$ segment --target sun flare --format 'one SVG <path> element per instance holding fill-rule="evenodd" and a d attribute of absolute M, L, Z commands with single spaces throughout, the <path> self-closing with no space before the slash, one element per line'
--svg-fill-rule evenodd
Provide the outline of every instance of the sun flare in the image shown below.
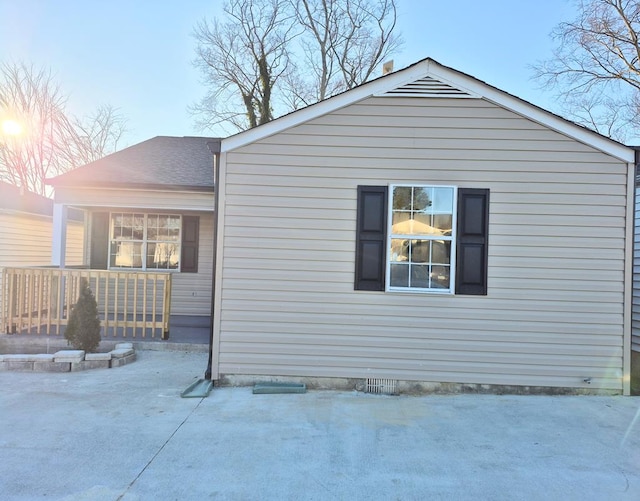
<path fill-rule="evenodd" d="M 7 119 L 2 122 L 2 132 L 6 135 L 16 136 L 21 134 L 23 130 L 21 124 L 14 120 Z"/>

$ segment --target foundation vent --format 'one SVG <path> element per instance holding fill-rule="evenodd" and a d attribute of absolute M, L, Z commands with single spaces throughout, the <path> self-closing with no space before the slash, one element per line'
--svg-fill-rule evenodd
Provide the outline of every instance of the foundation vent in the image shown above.
<path fill-rule="evenodd" d="M 367 393 L 380 394 L 393 395 L 397 394 L 397 381 L 392 379 L 378 379 L 366 378 L 365 392 Z"/>
<path fill-rule="evenodd" d="M 476 97 L 467 92 L 460 89 L 456 88 L 449 84 L 430 77 L 425 77 L 406 84 L 378 95 L 386 97 L 430 97 L 465 98 Z"/>

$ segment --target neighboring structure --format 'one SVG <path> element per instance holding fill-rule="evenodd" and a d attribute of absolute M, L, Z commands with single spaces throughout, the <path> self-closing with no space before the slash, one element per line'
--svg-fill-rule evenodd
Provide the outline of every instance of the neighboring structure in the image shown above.
<path fill-rule="evenodd" d="M 0 181 L 0 268 L 10 266 L 49 266 L 52 260 L 53 212 L 53 200 L 21 189 L 12 185 Z M 69 266 L 81 265 L 83 261 L 84 235 L 83 213 L 79 211 L 71 211 L 67 227 L 66 240 L 66 261 Z M 2 289 L 2 276 L 0 272 L 0 292 Z"/>
<path fill-rule="evenodd" d="M 221 142 L 212 377 L 265 379 L 277 376 L 406 381 L 409 385 L 422 382 L 629 392 L 631 341 L 634 151 L 460 72 L 428 59 Z"/>
<path fill-rule="evenodd" d="M 213 260 L 214 198 L 214 152 L 219 148 L 219 141 L 214 138 L 160 136 L 132 146 L 50 180 L 55 189 L 55 201 L 61 208 L 71 207 L 80 208 L 87 213 L 87 249 L 84 265 L 91 269 L 106 269 L 126 272 L 167 271 L 172 273 L 171 313 L 175 316 L 202 317 L 208 324 L 211 311 L 211 299 Z"/>

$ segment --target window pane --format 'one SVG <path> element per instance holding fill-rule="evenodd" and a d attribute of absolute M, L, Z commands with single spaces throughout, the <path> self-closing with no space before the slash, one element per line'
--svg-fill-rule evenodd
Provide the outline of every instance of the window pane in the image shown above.
<path fill-rule="evenodd" d="M 172 243 L 149 243 L 147 246 L 147 259 L 146 261 L 147 269 L 178 269 L 180 252 L 180 246 Z"/>
<path fill-rule="evenodd" d="M 181 220 L 179 216 L 168 216 L 167 227 L 168 240 L 175 242 L 180 242 L 180 222 Z"/>
<path fill-rule="evenodd" d="M 401 210 L 410 211 L 412 207 L 412 187 L 395 187 L 393 191 L 393 210 Z"/>
<path fill-rule="evenodd" d="M 154 241 L 159 239 L 158 224 L 158 215 L 148 215 L 147 220 L 147 239 Z"/>
<path fill-rule="evenodd" d="M 433 213 L 442 213 L 453 214 L 453 188 L 435 187 L 433 190 Z"/>
<path fill-rule="evenodd" d="M 390 268 L 390 286 L 395 287 L 409 287 L 408 276 L 409 272 L 409 268 L 408 264 L 392 264 Z"/>
<path fill-rule="evenodd" d="M 432 268 L 431 277 L 431 288 L 439 288 L 448 289 L 450 286 L 450 266 L 435 266 L 435 264 Z"/>
<path fill-rule="evenodd" d="M 405 239 L 391 239 L 391 247 L 390 260 L 394 262 L 397 261 L 408 261 L 409 257 L 409 241 Z"/>
<path fill-rule="evenodd" d="M 415 214 L 414 221 L 414 228 L 416 231 L 412 234 L 423 235 L 442 235 L 442 231 L 437 228 L 433 226 L 433 215 L 429 214 L 417 213 L 419 214 Z"/>
<path fill-rule="evenodd" d="M 451 248 L 451 242 L 449 241 L 434 240 L 432 243 L 432 249 L 431 262 L 434 264 L 450 264 Z"/>
<path fill-rule="evenodd" d="M 439 231 L 439 234 L 446 235 L 450 235 L 452 228 L 452 214 L 437 214 L 433 216 L 433 227 Z"/>
<path fill-rule="evenodd" d="M 417 188 L 413 188 L 413 197 L 412 210 L 415 212 L 426 212 L 431 211 L 433 196 L 433 188 L 415 187 Z"/>
<path fill-rule="evenodd" d="M 112 239 L 117 240 L 143 240 L 144 236 L 144 215 L 131 213 L 127 214 L 121 213 L 116 214 L 112 214 Z"/>
<path fill-rule="evenodd" d="M 431 242 L 427 240 L 412 240 L 411 243 L 411 249 L 410 258 L 411 262 L 416 263 L 429 263 L 431 255 Z"/>
<path fill-rule="evenodd" d="M 112 239 L 120 239 L 122 234 L 122 216 L 119 214 L 113 214 L 112 217 Z"/>
<path fill-rule="evenodd" d="M 413 288 L 430 288 L 429 271 L 429 265 L 411 265 L 411 282 L 410 286 Z"/>
<path fill-rule="evenodd" d="M 144 240 L 144 215 L 140 214 L 136 214 L 133 219 L 132 238 L 135 240 Z"/>
<path fill-rule="evenodd" d="M 115 240 L 111 242 L 111 250 L 110 263 L 111 267 L 136 268 L 142 268 L 142 243 L 138 242 L 120 241 Z"/>
<path fill-rule="evenodd" d="M 399 224 L 409 220 L 411 216 L 410 212 L 393 211 L 392 216 L 392 233 L 396 233 L 401 234 L 401 231 L 395 231 L 396 226 Z"/>

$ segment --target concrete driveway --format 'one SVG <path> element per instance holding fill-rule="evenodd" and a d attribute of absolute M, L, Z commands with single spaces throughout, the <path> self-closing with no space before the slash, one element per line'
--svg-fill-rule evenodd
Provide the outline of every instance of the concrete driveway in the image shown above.
<path fill-rule="evenodd" d="M 640 401 L 639 397 L 447 396 L 394 397 L 323 391 L 289 395 L 253 395 L 250 388 L 216 388 L 206 399 L 181 399 L 178 394 L 205 371 L 206 353 L 138 351 L 139 361 L 123 367 L 74 373 L 0 373 L 0 497 L 4 500 L 191 500 L 219 499 L 242 500 L 441 500 L 640 500 Z"/>

